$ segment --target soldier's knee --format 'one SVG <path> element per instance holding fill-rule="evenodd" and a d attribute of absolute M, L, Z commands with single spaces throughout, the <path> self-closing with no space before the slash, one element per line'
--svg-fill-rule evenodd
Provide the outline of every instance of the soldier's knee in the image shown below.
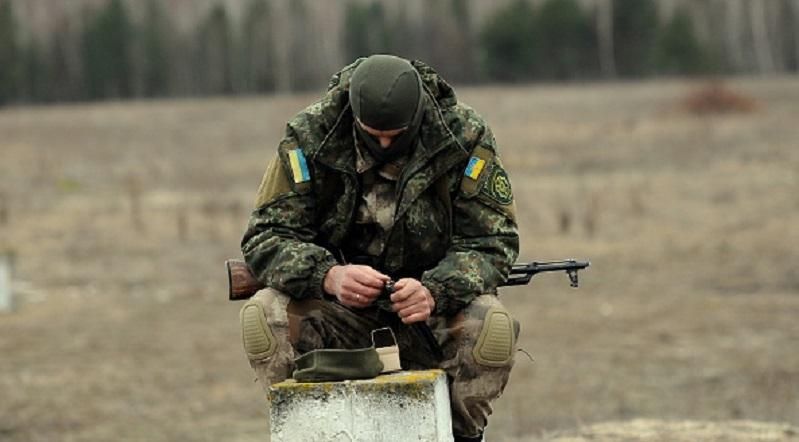
<path fill-rule="evenodd" d="M 487 300 L 483 302 L 485 308 L 480 311 L 482 318 L 480 329 L 472 353 L 475 361 L 481 365 L 491 367 L 501 367 L 512 363 L 519 330 L 519 324 L 495 297 L 492 302 Z"/>
<path fill-rule="evenodd" d="M 276 352 L 279 346 L 274 329 L 286 323 L 286 311 L 287 297 L 281 293 L 270 289 L 265 289 L 246 302 L 240 312 L 240 317 L 243 345 L 248 358 L 252 360 L 260 360 L 268 358 Z"/>

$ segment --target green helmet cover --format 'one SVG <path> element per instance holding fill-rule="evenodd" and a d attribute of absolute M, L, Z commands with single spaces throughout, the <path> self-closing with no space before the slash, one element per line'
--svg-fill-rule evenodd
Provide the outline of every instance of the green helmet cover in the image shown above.
<path fill-rule="evenodd" d="M 424 111 L 424 91 L 420 76 L 414 67 L 405 59 L 390 55 L 377 54 L 366 58 L 355 69 L 350 80 L 349 99 L 354 116 L 362 123 L 376 130 L 391 130 L 405 128 L 403 132 L 397 136 L 387 148 L 383 148 L 375 137 L 363 130 L 359 124 L 355 124 L 358 135 L 376 159 L 381 162 L 390 161 L 408 152 L 415 142 L 420 128 Z"/>

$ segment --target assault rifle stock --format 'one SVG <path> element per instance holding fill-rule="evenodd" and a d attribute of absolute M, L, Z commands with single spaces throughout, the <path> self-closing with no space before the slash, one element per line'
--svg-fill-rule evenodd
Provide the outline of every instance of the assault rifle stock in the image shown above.
<path fill-rule="evenodd" d="M 508 280 L 500 286 L 526 285 L 537 273 L 563 271 L 567 273 L 572 287 L 578 287 L 578 271 L 589 267 L 590 263 L 587 261 L 565 260 L 563 261 L 520 263 L 513 264 Z M 225 262 L 228 276 L 229 290 L 229 300 L 233 301 L 247 299 L 265 286 L 255 278 L 245 262 L 237 259 L 230 259 Z"/>

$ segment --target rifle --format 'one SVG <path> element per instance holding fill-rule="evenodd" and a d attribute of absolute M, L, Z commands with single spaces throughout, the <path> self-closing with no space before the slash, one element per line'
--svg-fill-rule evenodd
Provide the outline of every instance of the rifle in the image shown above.
<path fill-rule="evenodd" d="M 526 285 L 535 274 L 547 272 L 565 271 L 569 278 L 571 287 L 578 287 L 578 271 L 591 266 L 589 261 L 564 260 L 562 261 L 519 263 L 513 264 L 508 279 L 501 286 Z M 247 299 L 266 286 L 255 278 L 247 264 L 243 260 L 231 259 L 225 262 L 228 276 L 229 290 L 229 300 L 234 301 Z"/>

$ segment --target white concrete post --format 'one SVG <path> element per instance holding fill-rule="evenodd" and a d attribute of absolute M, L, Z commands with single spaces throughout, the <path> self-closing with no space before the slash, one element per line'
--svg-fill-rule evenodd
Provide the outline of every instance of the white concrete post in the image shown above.
<path fill-rule="evenodd" d="M 446 374 L 440 370 L 401 372 L 379 376 L 375 379 L 339 382 L 301 383 L 291 380 L 270 386 L 271 442 L 420 442 L 449 442 L 453 440 L 449 397 Z"/>
<path fill-rule="evenodd" d="M 12 255 L 8 253 L 0 252 L 0 313 L 10 312 L 13 307 L 11 285 Z"/>

